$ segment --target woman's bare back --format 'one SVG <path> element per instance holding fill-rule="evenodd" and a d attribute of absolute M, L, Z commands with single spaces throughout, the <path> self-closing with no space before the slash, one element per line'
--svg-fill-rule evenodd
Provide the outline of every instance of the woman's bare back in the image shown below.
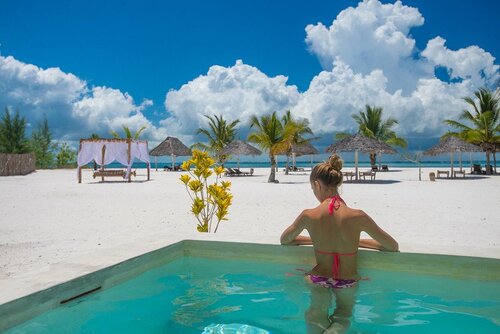
<path fill-rule="evenodd" d="M 317 264 L 312 272 L 317 275 L 342 279 L 358 279 L 357 266 L 357 251 L 359 246 L 360 234 L 362 230 L 360 222 L 367 216 L 363 211 L 354 209 L 347 207 L 343 201 L 338 196 L 323 202 L 313 209 L 305 210 L 304 215 L 308 221 L 305 227 L 309 233 L 315 249 Z M 337 269 L 335 262 L 338 261 Z"/>

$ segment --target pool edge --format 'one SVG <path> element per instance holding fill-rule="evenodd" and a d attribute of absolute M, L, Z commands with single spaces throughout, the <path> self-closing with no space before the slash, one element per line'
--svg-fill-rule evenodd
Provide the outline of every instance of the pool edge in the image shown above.
<path fill-rule="evenodd" d="M 208 258 L 239 259 L 258 260 L 269 262 L 292 263 L 306 266 L 314 263 L 314 254 L 311 247 L 285 246 L 266 244 L 194 240 L 186 239 L 125 260 L 98 270 L 69 280 L 21 297 L 0 305 L 0 332 L 10 329 L 42 313 L 57 307 L 63 301 L 96 288 L 106 289 L 138 275 L 150 269 L 169 262 L 183 256 L 192 256 Z M 359 268 L 381 268 L 388 270 L 438 275 L 457 278 L 465 278 L 500 281 L 500 260 L 496 259 L 433 254 L 409 253 L 394 253 L 365 250 L 359 250 Z M 431 262 L 428 256 L 432 256 Z"/>

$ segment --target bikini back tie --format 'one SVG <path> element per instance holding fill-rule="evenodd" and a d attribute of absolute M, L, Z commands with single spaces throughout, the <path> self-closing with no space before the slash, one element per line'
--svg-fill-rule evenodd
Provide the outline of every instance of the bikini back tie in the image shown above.
<path fill-rule="evenodd" d="M 340 256 L 353 256 L 357 254 L 357 252 L 348 253 L 328 252 L 323 251 L 319 250 L 314 251 L 319 254 L 329 255 L 333 257 L 332 268 L 332 278 L 337 279 L 339 274 L 340 268 Z M 331 198 L 331 202 L 329 204 L 329 215 L 333 215 L 334 211 L 339 209 L 341 203 L 345 204 L 344 200 L 337 194 Z"/>

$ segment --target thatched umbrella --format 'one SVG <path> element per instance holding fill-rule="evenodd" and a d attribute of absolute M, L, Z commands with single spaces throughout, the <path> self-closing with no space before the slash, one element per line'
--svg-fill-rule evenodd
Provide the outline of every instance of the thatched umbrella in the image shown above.
<path fill-rule="evenodd" d="M 296 163 L 295 157 L 299 157 L 305 155 L 311 155 L 311 165 L 312 163 L 313 155 L 321 153 L 310 143 L 305 143 L 303 144 L 297 145 L 293 145 L 292 148 L 292 166 L 295 167 Z"/>
<path fill-rule="evenodd" d="M 156 171 L 157 169 L 157 156 L 165 156 L 170 155 L 172 158 L 172 170 L 176 169 L 175 168 L 175 156 L 190 156 L 192 153 L 191 149 L 182 143 L 178 138 L 174 137 L 168 137 L 156 147 L 150 151 L 150 155 L 155 157 Z"/>
<path fill-rule="evenodd" d="M 325 151 L 329 153 L 336 152 L 347 151 L 345 152 L 354 151 L 355 153 L 355 173 L 356 181 L 358 178 L 358 151 L 361 151 L 365 153 L 376 152 L 391 154 L 395 154 L 397 152 L 392 147 L 385 143 L 379 140 L 370 138 L 363 135 L 359 133 L 349 136 L 327 147 Z"/>
<path fill-rule="evenodd" d="M 242 155 L 251 155 L 253 156 L 262 154 L 262 152 L 258 149 L 251 145 L 245 142 L 240 140 L 236 140 L 227 145 L 227 146 L 220 151 L 221 156 L 222 155 L 237 155 L 237 165 L 239 170 L 239 156 Z"/>
<path fill-rule="evenodd" d="M 429 155 L 433 156 L 445 153 L 450 153 L 450 160 L 451 174 L 453 178 L 454 172 L 454 152 L 459 151 L 459 157 L 460 171 L 462 171 L 462 152 L 479 152 L 483 151 L 480 147 L 473 144 L 466 142 L 458 137 L 450 136 L 441 139 L 438 144 L 435 145 L 422 153 L 425 155 Z M 471 159 L 471 166 L 472 164 L 472 157 Z"/>

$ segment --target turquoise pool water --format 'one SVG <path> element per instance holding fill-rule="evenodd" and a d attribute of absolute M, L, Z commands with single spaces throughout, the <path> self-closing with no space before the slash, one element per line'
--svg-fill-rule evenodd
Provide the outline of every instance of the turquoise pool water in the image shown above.
<path fill-rule="evenodd" d="M 337 297 L 331 295 L 331 290 L 320 288 L 313 289 L 297 274 L 296 265 L 233 260 L 216 260 L 194 257 L 182 257 L 167 264 L 148 271 L 132 279 L 108 289 L 101 290 L 62 305 L 8 331 L 7 333 L 286 333 L 321 333 L 321 326 L 331 325 L 328 317 L 340 303 L 341 313 L 348 314 L 352 308 L 352 317 L 341 316 L 333 318 L 336 325 L 349 326 L 349 333 L 500 333 L 500 282 L 489 281 L 477 282 L 433 276 L 376 270 L 362 270 L 362 276 L 369 276 L 370 280 L 360 282 L 358 288 Z"/>

